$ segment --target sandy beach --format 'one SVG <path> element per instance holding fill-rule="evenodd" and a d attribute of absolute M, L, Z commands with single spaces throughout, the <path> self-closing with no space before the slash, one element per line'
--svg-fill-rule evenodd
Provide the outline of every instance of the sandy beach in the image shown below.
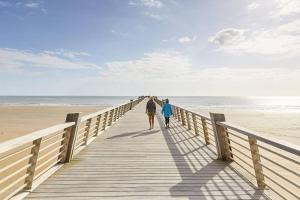
<path fill-rule="evenodd" d="M 211 110 L 203 109 L 194 110 L 200 114 L 204 114 L 209 116 L 209 112 L 221 113 L 225 114 L 226 120 L 227 121 L 235 125 L 249 129 L 266 135 L 272 137 L 287 141 L 295 144 L 300 145 L 300 112 L 281 112 L 273 111 L 251 110 L 225 109 L 209 109 Z"/>
<path fill-rule="evenodd" d="M 105 106 L 34 106 L 30 105 L 26 106 L 8 106 L 0 105 L 0 142 L 7 140 L 26 134 L 28 134 L 34 131 L 46 128 L 50 126 L 64 122 L 67 113 L 76 112 L 80 112 L 84 115 L 101 110 L 105 108 Z"/>

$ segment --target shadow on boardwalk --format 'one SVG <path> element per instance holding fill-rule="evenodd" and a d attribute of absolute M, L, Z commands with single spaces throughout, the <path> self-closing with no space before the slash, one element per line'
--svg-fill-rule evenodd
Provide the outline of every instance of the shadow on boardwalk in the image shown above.
<path fill-rule="evenodd" d="M 266 199 L 262 192 L 263 191 L 256 190 L 254 185 L 233 170 L 224 162 L 217 160 L 214 152 L 203 142 L 199 138 L 182 126 L 175 120 L 171 120 L 171 128 L 166 130 L 163 118 L 160 114 L 157 118 L 163 134 L 173 158 L 182 180 L 182 181 L 170 188 L 170 195 L 176 197 L 181 196 L 187 197 L 191 200 L 208 199 Z"/>
<path fill-rule="evenodd" d="M 160 132 L 160 130 L 156 130 L 148 131 L 148 129 L 145 130 L 137 131 L 126 133 L 124 133 L 110 137 L 106 138 L 109 139 L 115 139 L 125 137 L 129 137 L 131 136 L 132 138 L 137 137 L 145 136 L 153 134 Z"/>

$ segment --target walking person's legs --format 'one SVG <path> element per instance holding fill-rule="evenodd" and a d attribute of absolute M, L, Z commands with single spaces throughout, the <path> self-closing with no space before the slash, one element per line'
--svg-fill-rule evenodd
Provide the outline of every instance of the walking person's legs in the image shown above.
<path fill-rule="evenodd" d="M 152 130 L 154 127 L 154 115 L 151 116 L 152 126 Z"/>
<path fill-rule="evenodd" d="M 166 127 L 169 128 L 169 117 L 165 117 L 166 119 Z"/>
<path fill-rule="evenodd" d="M 149 113 L 148 115 L 149 124 L 150 128 L 148 129 L 151 129 L 152 125 L 151 115 Z"/>

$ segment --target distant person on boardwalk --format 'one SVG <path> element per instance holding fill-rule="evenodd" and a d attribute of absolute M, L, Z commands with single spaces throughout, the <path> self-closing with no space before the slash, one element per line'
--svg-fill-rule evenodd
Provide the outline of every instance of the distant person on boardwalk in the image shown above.
<path fill-rule="evenodd" d="M 146 111 L 147 115 L 148 115 L 150 128 L 148 129 L 150 130 L 154 128 L 154 116 L 156 113 L 156 105 L 154 101 L 153 97 L 150 97 L 150 99 L 147 103 L 146 107 Z"/>
<path fill-rule="evenodd" d="M 163 105 L 161 112 L 164 116 L 165 118 L 165 122 L 166 128 L 169 128 L 169 119 L 173 113 L 172 111 L 172 107 L 169 103 L 169 101 L 170 100 L 166 99 L 164 104 Z"/>

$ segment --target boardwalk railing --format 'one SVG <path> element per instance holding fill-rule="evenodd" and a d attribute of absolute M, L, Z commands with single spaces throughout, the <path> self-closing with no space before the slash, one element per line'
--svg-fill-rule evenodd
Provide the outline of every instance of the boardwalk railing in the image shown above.
<path fill-rule="evenodd" d="M 219 159 L 230 162 L 232 166 L 242 173 L 246 177 L 251 181 L 255 181 L 258 188 L 263 190 L 264 189 L 271 190 L 270 194 L 287 200 L 296 199 L 300 199 L 300 147 L 281 140 L 270 138 L 259 133 L 225 122 L 225 114 L 210 113 L 210 116 L 203 115 L 185 109 L 175 105 L 172 105 L 174 118 L 180 122 L 183 126 L 192 131 L 201 138 L 215 152 Z M 160 105 L 163 106 L 163 101 L 156 98 L 156 102 Z"/>
<path fill-rule="evenodd" d="M 97 137 L 100 132 L 104 130 L 144 99 L 142 97 L 124 104 L 108 108 L 104 110 L 80 117 L 80 113 L 71 113 L 67 115 L 65 123 L 60 124 L 13 139 L 6 142 L 0 143 L 0 199 L 8 199 L 21 191 L 30 191 L 33 187 L 33 183 L 50 169 L 58 165 L 71 161 L 73 155 L 80 151 L 84 147 Z"/>

